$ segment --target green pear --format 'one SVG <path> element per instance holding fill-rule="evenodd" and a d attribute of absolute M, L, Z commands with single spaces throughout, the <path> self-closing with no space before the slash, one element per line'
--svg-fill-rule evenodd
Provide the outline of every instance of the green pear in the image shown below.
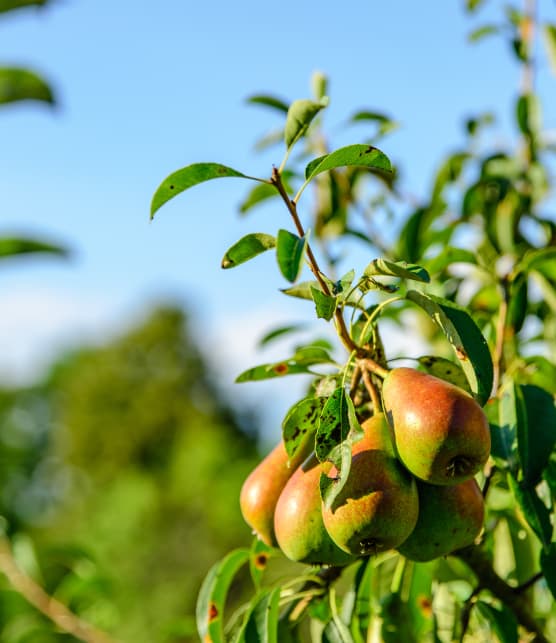
<path fill-rule="evenodd" d="M 385 378 L 382 392 L 385 412 L 392 428 L 398 457 L 415 476 L 428 483 L 440 485 L 451 485 L 472 478 L 483 466 L 489 457 L 491 442 L 489 426 L 483 410 L 473 397 L 458 387 L 438 378 L 410 368 L 401 367 L 391 371 Z"/>
<path fill-rule="evenodd" d="M 353 446 L 351 467 L 346 483 L 329 508 L 323 506 L 322 513 L 325 527 L 334 542 L 343 550 L 357 556 L 373 554 L 399 546 L 410 535 L 418 519 L 418 494 L 415 480 L 395 456 L 388 424 L 384 415 L 380 413 L 363 423 L 364 437 Z M 327 475 L 332 478 L 338 475 L 334 466 Z"/>
<path fill-rule="evenodd" d="M 481 531 L 484 518 L 484 502 L 482 494 L 475 480 L 471 479 L 455 485 L 447 486 L 439 486 L 418 482 L 419 502 L 419 517 L 414 530 L 405 542 L 397 550 L 410 560 L 421 562 L 429 561 L 472 544 Z"/>
<path fill-rule="evenodd" d="M 277 542 L 283 553 L 291 560 L 308 564 L 346 565 L 354 561 L 355 557 L 341 550 L 331 539 L 324 526 L 321 509 L 320 488 L 319 484 L 321 473 L 330 469 L 330 463 L 320 464 L 315 455 L 311 455 L 295 472 L 286 484 L 277 502 L 274 519 L 274 528 Z"/>
<path fill-rule="evenodd" d="M 270 546 L 277 546 L 274 530 L 274 513 L 278 499 L 284 487 L 297 468 L 305 459 L 313 449 L 313 442 L 310 438 L 301 444 L 292 458 L 290 459 L 282 441 L 268 454 L 250 474 L 245 481 L 240 492 L 240 508 L 244 519 L 261 541 Z"/>

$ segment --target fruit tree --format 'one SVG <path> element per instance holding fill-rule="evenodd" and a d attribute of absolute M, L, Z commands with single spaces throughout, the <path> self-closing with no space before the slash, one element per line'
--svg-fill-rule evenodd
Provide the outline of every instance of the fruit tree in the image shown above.
<path fill-rule="evenodd" d="M 253 96 L 250 102 L 283 114 L 283 159 L 259 178 L 218 163 L 193 163 L 173 173 L 160 184 L 152 199 L 152 217 L 169 200 L 201 182 L 230 176 L 253 184 L 242 206 L 244 213 L 270 199 L 280 200 L 285 216 L 276 229 L 247 233 L 225 252 L 221 268 L 232 269 L 264 252 L 274 252 L 287 296 L 310 302 L 319 324 L 333 324 L 338 346 L 321 339 L 298 345 L 284 360 L 255 366 L 237 376 L 240 383 L 304 374 L 311 379 L 304 396 L 291 407 L 282 422 L 282 439 L 245 480 L 238 505 L 255 538 L 251 549 L 234 550 L 210 569 L 197 598 L 197 625 L 202 641 L 481 641 L 556 640 L 556 544 L 554 534 L 556 486 L 556 347 L 556 223 L 550 199 L 553 146 L 543 130 L 534 82 L 537 34 L 543 29 L 551 62 L 556 58 L 556 25 L 538 25 L 533 1 L 523 9 L 507 9 L 503 28 L 484 26 L 473 35 L 476 40 L 496 32 L 509 35 L 523 74 L 515 110 L 518 135 L 513 150 L 483 145 L 492 117 L 484 114 L 466 120 L 467 144 L 444 160 L 434 178 L 432 193 L 418 205 L 406 197 L 384 139 L 396 123 L 387 115 L 367 110 L 356 111 L 352 121 L 368 123 L 372 137 L 336 149 L 323 120 L 328 102 L 326 77 L 314 74 L 311 97 L 287 102 L 268 94 Z M 233 580 L 244 565 L 250 570 L 254 592 L 234 613 L 225 609 Z M 419 355 L 399 355 L 392 326 L 424 348 Z M 364 265 L 343 265 L 354 242 L 367 249 Z M 266 342 L 296 332 L 295 325 L 274 329 Z M 272 574 L 273 565 L 287 558 L 295 563 L 286 573 Z M 482 3 L 467 2 L 471 12 Z"/>

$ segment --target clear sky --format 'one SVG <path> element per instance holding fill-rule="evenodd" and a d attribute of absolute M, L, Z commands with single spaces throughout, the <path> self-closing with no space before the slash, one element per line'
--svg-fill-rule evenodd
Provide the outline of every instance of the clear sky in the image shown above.
<path fill-rule="evenodd" d="M 277 291 L 284 285 L 270 255 L 231 271 L 220 271 L 219 263 L 226 248 L 248 231 L 270 232 L 289 223 L 280 211 L 265 207 L 240 220 L 236 208 L 248 186 L 234 180 L 209 183 L 179 197 L 162 209 L 153 223 L 148 220 L 149 203 L 156 186 L 168 173 L 196 161 L 216 161 L 262 177 L 281 159 L 282 149 L 260 156 L 253 152 L 253 140 L 278 123 L 276 114 L 245 104 L 245 96 L 261 91 L 290 99 L 309 97 L 309 78 L 316 68 L 329 74 L 331 102 L 326 117 L 339 145 L 358 142 L 370 133 L 361 127 L 346 129 L 340 125 L 357 107 L 385 111 L 401 122 L 402 128 L 383 141 L 382 148 L 402 169 L 407 190 L 425 196 L 432 172 L 444 154 L 461 143 L 463 117 L 489 109 L 500 114 L 500 140 L 507 136 L 519 71 L 500 40 L 493 38 L 471 47 L 465 38 L 471 29 L 497 15 L 498 1 L 470 21 L 460 1 L 414 2 L 405 0 L 308 3 L 297 0 L 218 2 L 103 0 L 62 0 L 43 10 L 27 10 L 0 15 L 0 64 L 23 64 L 38 70 L 51 81 L 60 103 L 54 111 L 32 104 L 3 107 L 0 112 L 0 232 L 29 232 L 68 244 L 74 252 L 70 263 L 51 260 L 14 261 L 3 266 L 0 290 L 3 306 L 0 321 L 0 373 L 27 373 L 80 331 L 93 338 L 126 326 L 146 308 L 146 302 L 173 294 L 195 311 L 197 332 L 205 345 L 215 342 L 216 363 L 231 364 L 228 381 L 255 358 L 252 351 L 258 332 L 291 313 L 293 304 Z M 543 99 L 554 104 L 555 79 L 543 68 L 540 79 Z M 543 8 L 556 20 L 556 5 L 542 1 Z M 554 112 L 545 118 L 554 127 Z"/>

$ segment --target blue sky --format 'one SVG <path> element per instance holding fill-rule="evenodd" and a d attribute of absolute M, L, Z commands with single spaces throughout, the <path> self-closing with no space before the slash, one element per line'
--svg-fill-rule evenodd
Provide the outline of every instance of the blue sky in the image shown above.
<path fill-rule="evenodd" d="M 309 97 L 309 78 L 316 68 L 329 74 L 331 101 L 326 117 L 339 145 L 358 142 L 369 134 L 362 128 L 343 129 L 340 124 L 359 106 L 387 112 L 401 122 L 402 128 L 383 141 L 382 148 L 402 169 L 407 190 L 425 196 L 432 172 L 443 155 L 461 142 L 463 116 L 490 109 L 500 114 L 499 140 L 507 139 L 519 72 L 501 41 L 494 38 L 472 47 L 465 39 L 472 27 L 497 15 L 496 2 L 472 20 L 465 16 L 462 2 L 377 2 L 359 0 L 345 3 L 256 2 L 214 3 L 63 0 L 44 10 L 27 10 L 0 15 L 0 63 L 28 65 L 44 74 L 54 86 L 60 103 L 54 111 L 33 104 L 5 107 L 0 111 L 1 232 L 26 231 L 68 244 L 75 254 L 70 263 L 42 260 L 10 263 L 3 268 L 0 296 L 4 299 L 0 344 L 0 373 L 29 372 L 32 365 L 45 363 L 56 348 L 80 334 L 99 338 L 131 323 L 150 301 L 172 294 L 194 308 L 200 340 L 230 354 L 231 367 L 243 368 L 241 356 L 251 358 L 257 330 L 290 313 L 293 305 L 277 291 L 284 285 L 270 255 L 232 271 L 220 271 L 220 260 L 227 247 L 248 231 L 271 232 L 290 223 L 281 211 L 265 207 L 240 220 L 236 208 L 248 186 L 235 179 L 206 184 L 172 201 L 149 223 L 149 202 L 156 187 L 168 173 L 196 161 L 216 161 L 262 177 L 281 159 L 282 149 L 258 156 L 251 147 L 256 138 L 279 123 L 276 115 L 246 104 L 245 96 L 264 91 L 290 99 Z M 543 68 L 540 77 L 543 99 L 554 99 L 554 78 Z M 554 4 L 544 3 L 545 8 L 556 15 Z"/>

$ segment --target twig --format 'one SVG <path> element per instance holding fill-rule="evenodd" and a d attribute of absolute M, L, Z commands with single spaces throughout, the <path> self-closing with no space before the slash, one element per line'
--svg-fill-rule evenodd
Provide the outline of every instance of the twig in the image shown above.
<path fill-rule="evenodd" d="M 362 371 L 363 380 L 365 387 L 369 394 L 373 407 L 374 414 L 381 413 L 381 404 L 379 396 L 375 385 L 372 381 L 369 371 L 365 368 L 363 368 Z"/>
<path fill-rule="evenodd" d="M 478 578 L 478 590 L 488 590 L 514 613 L 519 623 L 533 635 L 532 643 L 550 643 L 531 613 L 526 602 L 520 592 L 508 585 L 495 571 L 485 552 L 478 546 L 474 545 L 457 551 L 453 555 L 465 562 Z"/>
<path fill-rule="evenodd" d="M 0 537 L 0 570 L 6 577 L 14 589 L 19 593 L 30 603 L 62 630 L 87 643 L 116 643 L 106 634 L 80 618 L 72 612 L 62 603 L 49 595 L 30 577 L 19 568 L 13 556 L 9 541 L 4 537 Z"/>

